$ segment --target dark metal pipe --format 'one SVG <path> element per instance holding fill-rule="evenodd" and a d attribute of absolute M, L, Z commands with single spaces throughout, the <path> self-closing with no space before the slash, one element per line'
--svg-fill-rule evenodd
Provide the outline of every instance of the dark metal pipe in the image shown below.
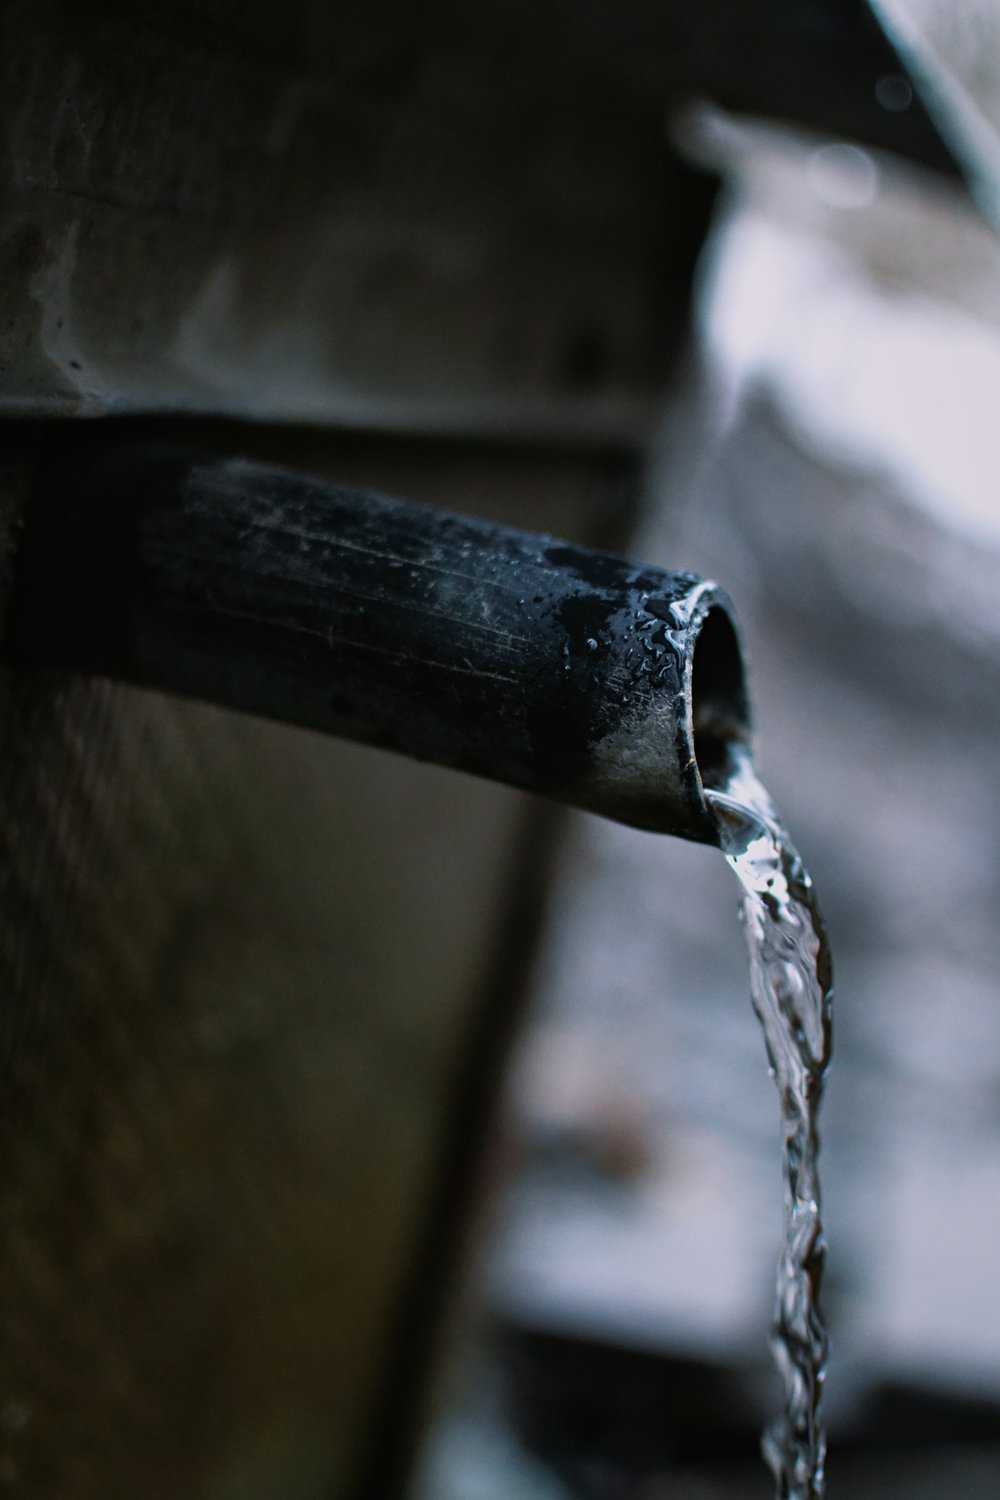
<path fill-rule="evenodd" d="M 44 468 L 27 510 L 4 646 L 7 660 L 105 675 L 330 732 L 521 787 L 640 827 L 717 843 L 702 791 L 721 771 L 728 745 L 748 735 L 748 704 L 737 636 L 726 597 L 714 584 L 554 541 L 241 461 L 151 445 L 101 450 L 93 444 Z"/>

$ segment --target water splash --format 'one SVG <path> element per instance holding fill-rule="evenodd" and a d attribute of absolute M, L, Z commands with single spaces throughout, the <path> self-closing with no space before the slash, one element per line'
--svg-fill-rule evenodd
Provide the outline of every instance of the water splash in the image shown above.
<path fill-rule="evenodd" d="M 743 889 L 742 914 L 749 955 L 752 1002 L 763 1027 L 768 1057 L 780 1098 L 784 1138 L 785 1237 L 778 1270 L 772 1345 L 785 1388 L 785 1412 L 766 1431 L 762 1448 L 775 1478 L 778 1500 L 821 1500 L 825 1493 L 826 1440 L 819 1412 L 829 1342 L 818 1302 L 826 1246 L 821 1213 L 817 1119 L 831 1047 L 831 966 L 828 944 L 810 878 L 745 750 L 734 753 L 724 787 L 706 794 L 718 826 L 722 848 Z"/>

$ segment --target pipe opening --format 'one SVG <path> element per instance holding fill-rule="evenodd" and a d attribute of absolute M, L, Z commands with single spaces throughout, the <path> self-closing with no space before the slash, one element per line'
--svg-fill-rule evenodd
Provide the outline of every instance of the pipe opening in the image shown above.
<path fill-rule="evenodd" d="M 697 768 L 704 788 L 719 788 L 725 784 L 731 749 L 736 744 L 747 744 L 750 737 L 750 713 L 743 661 L 737 633 L 727 609 L 717 604 L 710 607 L 703 620 L 693 648 L 691 692 L 693 739 Z"/>

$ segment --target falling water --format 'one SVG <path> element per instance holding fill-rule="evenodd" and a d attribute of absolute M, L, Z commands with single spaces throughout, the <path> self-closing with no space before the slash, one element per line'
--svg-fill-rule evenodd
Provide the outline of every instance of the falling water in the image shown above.
<path fill-rule="evenodd" d="M 811 880 L 746 752 L 735 754 L 723 789 L 706 793 L 719 828 L 723 849 L 743 888 L 742 910 L 749 955 L 752 1002 L 763 1027 L 771 1071 L 779 1091 L 784 1134 L 785 1236 L 778 1271 L 772 1344 L 785 1389 L 785 1410 L 764 1434 L 764 1453 L 775 1477 L 778 1500 L 821 1500 L 825 1492 L 825 1438 L 819 1411 L 828 1340 L 818 1301 L 825 1249 L 818 1168 L 818 1114 L 831 1047 L 830 1001 L 831 971 L 829 951 Z"/>

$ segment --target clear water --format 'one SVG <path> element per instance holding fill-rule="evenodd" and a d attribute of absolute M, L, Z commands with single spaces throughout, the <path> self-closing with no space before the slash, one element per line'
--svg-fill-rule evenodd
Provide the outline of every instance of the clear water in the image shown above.
<path fill-rule="evenodd" d="M 763 1448 L 773 1473 L 779 1500 L 821 1500 L 825 1492 L 825 1439 L 819 1406 L 829 1345 L 818 1299 L 825 1252 L 818 1164 L 818 1115 L 831 1048 L 831 963 L 823 924 L 808 874 L 746 752 L 735 754 L 723 789 L 707 792 L 724 852 L 742 887 L 742 914 L 749 955 L 751 999 L 763 1027 L 770 1066 L 779 1094 L 784 1135 L 785 1235 L 778 1271 L 772 1345 L 785 1390 L 784 1413 L 766 1431 Z"/>

